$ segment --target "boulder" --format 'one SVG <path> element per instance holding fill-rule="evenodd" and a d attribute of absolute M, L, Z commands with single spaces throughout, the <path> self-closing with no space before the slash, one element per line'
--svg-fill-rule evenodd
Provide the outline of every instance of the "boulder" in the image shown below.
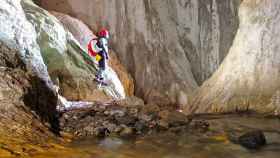
<path fill-rule="evenodd" d="M 249 149 L 258 149 L 265 145 L 266 145 L 266 139 L 263 132 L 261 131 L 253 131 L 251 132 L 245 133 L 245 134 L 239 137 L 238 142 L 243 146 Z"/>

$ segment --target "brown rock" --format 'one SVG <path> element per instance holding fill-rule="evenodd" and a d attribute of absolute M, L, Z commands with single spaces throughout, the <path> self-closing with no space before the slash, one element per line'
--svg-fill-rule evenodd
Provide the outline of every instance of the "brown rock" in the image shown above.
<path fill-rule="evenodd" d="M 23 142 L 39 144 L 44 144 L 47 139 L 54 138 L 54 135 L 49 131 L 52 129 L 57 132 L 58 122 L 56 122 L 55 113 L 56 115 L 55 108 L 57 99 L 55 93 L 47 86 L 45 82 L 38 78 L 35 74 L 27 71 L 28 69 L 19 56 L 19 52 L 6 46 L 4 43 L 0 42 L 0 106 L 0 137 L 1 141 L 15 138 Z"/>
<path fill-rule="evenodd" d="M 132 137 L 135 133 L 133 129 L 129 127 L 124 127 L 122 131 L 120 132 L 120 136 L 125 138 Z"/>
<path fill-rule="evenodd" d="M 123 65 L 119 60 L 116 54 L 118 54 L 113 51 L 114 50 L 110 50 L 110 56 L 109 65 L 115 70 L 118 75 L 119 78 L 123 85 L 127 96 L 129 97 L 134 95 L 134 81 L 132 77 L 127 71 L 126 69 Z"/>
<path fill-rule="evenodd" d="M 152 104 L 145 104 L 145 105 L 142 110 L 143 113 L 155 113 L 160 111 L 160 107 L 158 105 Z"/>
<path fill-rule="evenodd" d="M 168 119 L 170 115 L 170 112 L 167 110 L 162 110 L 164 111 L 160 111 L 159 114 L 158 114 L 161 119 Z"/>
<path fill-rule="evenodd" d="M 182 113 L 176 111 L 172 111 L 164 110 L 162 111 L 160 111 L 159 114 L 158 114 L 161 119 L 166 121 L 167 122 L 171 125 L 175 126 L 182 125 L 186 125 L 190 122 L 187 117 L 187 116 Z"/>
<path fill-rule="evenodd" d="M 160 120 L 158 124 L 162 129 L 168 129 L 169 127 L 169 123 L 168 122 L 164 120 Z"/>
<path fill-rule="evenodd" d="M 133 107 L 144 106 L 144 101 L 141 99 L 137 97 L 133 96 L 129 97 L 127 97 L 127 98 L 123 100 L 117 101 L 117 104 L 124 107 Z"/>

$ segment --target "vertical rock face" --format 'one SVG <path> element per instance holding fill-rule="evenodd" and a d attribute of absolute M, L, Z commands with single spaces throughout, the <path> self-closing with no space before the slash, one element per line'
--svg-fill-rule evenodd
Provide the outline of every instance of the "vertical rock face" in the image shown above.
<path fill-rule="evenodd" d="M 1 13 L 0 16 L 0 39 L 6 48 L 12 49 L 16 52 L 14 56 L 19 58 L 20 60 L 25 66 L 26 73 L 29 73 L 33 79 L 30 84 L 32 85 L 27 92 L 30 97 L 35 97 L 31 100 L 25 99 L 25 102 L 30 105 L 32 110 L 36 111 L 39 116 L 45 121 L 53 121 L 55 116 L 56 101 L 57 101 L 55 93 L 53 90 L 53 86 L 48 74 L 47 68 L 44 63 L 40 53 L 40 49 L 36 41 L 36 33 L 34 27 L 27 20 L 19 0 L 12 1 L 10 0 L 4 0 L 0 2 Z M 9 52 L 3 51 L 3 57 L 4 57 L 9 59 Z M 10 59 L 10 62 L 17 62 Z M 51 113 L 46 113 L 47 110 Z"/>
<path fill-rule="evenodd" d="M 45 83 L 45 82 L 36 75 L 31 73 L 23 62 L 19 57 L 19 51 L 11 48 L 5 44 L 5 42 L 0 39 L 0 112 L 1 110 L 0 119 L 0 135 L 1 142 L 8 140 L 13 142 L 18 140 L 36 143 L 43 143 L 47 139 L 54 138 L 49 129 L 53 130 L 54 132 L 58 132 L 58 122 L 55 109 L 56 105 L 56 96 Z M 41 123 L 44 122 L 46 126 Z"/>
<path fill-rule="evenodd" d="M 136 94 L 142 97 L 148 102 L 159 100 L 167 101 L 173 103 L 185 104 L 187 101 L 187 97 L 193 90 L 213 73 L 218 67 L 220 63 L 226 55 L 235 34 L 238 25 L 237 10 L 239 4 L 239 0 L 139 0 L 114 0 L 110 1 L 84 0 L 83 2 L 72 0 L 42 0 L 41 5 L 49 10 L 54 10 L 66 13 L 78 18 L 85 22 L 95 30 L 103 26 L 109 27 L 112 34 L 111 43 L 121 61 L 133 76 L 136 83 Z"/>
<path fill-rule="evenodd" d="M 121 81 L 127 96 L 134 96 L 134 81 L 132 77 L 128 72 L 127 70 L 122 63 L 121 63 L 116 54 L 113 50 L 110 50 L 110 59 L 108 63 L 108 65 L 114 69 L 118 75 L 119 79 L 120 77 L 120 81 Z"/>
<path fill-rule="evenodd" d="M 34 140 L 42 136 L 45 131 L 45 134 L 49 133 L 47 129 L 40 123 L 39 119 L 50 126 L 49 127 L 57 132 L 58 128 L 58 123 L 56 117 L 56 109 L 57 97 L 53 89 L 52 83 L 48 75 L 47 69 L 40 54 L 40 50 L 36 40 L 36 32 L 32 25 L 27 20 L 19 0 L 1 0 L 0 3 L 0 79 L 0 128 L 1 138 L 7 135 L 20 138 L 23 137 L 32 140 Z M 34 136 L 28 134 L 33 132 Z"/>
<path fill-rule="evenodd" d="M 280 6 L 280 1 L 276 0 L 243 0 L 239 10 L 240 26 L 232 47 L 231 48 L 228 55 L 216 73 L 196 92 L 194 100 L 191 102 L 191 106 L 186 107 L 186 112 L 190 113 L 194 112 L 198 113 L 211 112 L 229 112 L 239 110 L 254 110 L 260 112 L 274 113 L 279 114 L 280 107 L 279 102 L 280 72 L 280 35 L 280 16 L 279 12 Z"/>
<path fill-rule="evenodd" d="M 27 21 L 23 10 L 20 4 L 20 0 L 11 1 L 13 0 L 5 0 L 0 2 L 1 9 L 0 24 L 1 25 L 0 30 L 0 39 L 6 43 L 9 47 L 17 49 L 20 57 L 27 66 L 28 71 L 30 71 L 38 76 L 51 86 L 51 82 L 45 65 L 41 56 L 39 46 L 36 41 L 36 32 L 32 24 Z"/>
<path fill-rule="evenodd" d="M 75 38 L 80 44 L 84 49 L 87 49 L 87 45 L 90 40 L 94 38 L 97 38 L 93 33 L 88 27 L 88 26 L 84 24 L 81 20 L 77 19 L 65 14 L 57 12 L 49 12 L 53 15 L 59 20 L 68 31 L 72 33 L 72 34 Z"/>
<path fill-rule="evenodd" d="M 57 68 L 67 72 L 59 74 L 67 79 L 66 73 L 68 76 L 66 67 L 75 72 L 68 78 L 73 79 L 79 79 L 82 69 L 86 77 L 93 75 L 95 71 L 94 66 L 86 63 L 92 61 L 87 59 L 77 41 L 73 38 L 71 34 L 64 30 L 55 17 L 49 15 L 47 12 L 33 4 L 30 0 L 1 0 L 0 3 L 0 140 L 1 138 L 0 148 L 13 153 L 4 140 L 14 143 L 16 142 L 22 145 L 26 142 L 37 145 L 41 144 L 46 144 L 46 140 L 54 138 L 54 134 L 49 131 L 51 130 L 58 133 L 59 129 L 58 114 L 56 110 L 57 102 L 57 95 L 50 77 L 48 70 L 57 70 Z M 112 86 L 104 88 L 104 91 L 110 93 L 107 97 L 112 96 L 123 97 L 124 94 L 123 89 L 117 89 Z M 98 91 L 95 87 L 89 87 L 93 85 L 85 85 L 88 91 Z M 71 82 L 68 80 L 64 80 L 64 83 Z M 103 93 L 100 89 L 98 94 Z M 122 88 L 120 83 L 118 86 Z M 20 151 L 23 151 L 21 146 Z"/>
<path fill-rule="evenodd" d="M 97 38 L 93 33 L 83 22 L 68 15 L 61 13 L 55 12 L 51 12 L 54 16 L 58 18 L 60 22 L 64 25 L 64 27 L 68 29 L 78 41 L 85 50 L 87 50 L 87 46 L 89 41 L 94 38 Z M 113 68 L 116 72 L 125 89 L 126 95 L 131 96 L 134 94 L 134 85 L 133 80 L 131 76 L 120 62 L 117 57 L 115 52 L 112 52 L 112 50 L 110 50 L 110 55 L 109 66 Z"/>
<path fill-rule="evenodd" d="M 27 18 L 34 26 L 36 30 L 36 40 L 40 46 L 41 52 L 48 69 L 48 71 L 53 81 L 55 81 L 59 84 L 62 93 L 67 99 L 72 100 L 102 101 L 114 98 L 115 99 L 121 99 L 125 98 L 125 94 L 124 89 L 116 74 L 111 68 L 106 73 L 105 79 L 109 86 L 103 87 L 101 89 L 97 88 L 97 83 L 93 80 L 96 73 L 96 65 L 86 52 L 74 38 L 70 32 L 64 29 L 63 25 L 53 16 L 43 9 L 37 6 L 30 0 L 22 0 L 21 2 Z"/>
<path fill-rule="evenodd" d="M 191 63 L 193 72 L 196 79 L 199 84 L 201 84 L 213 74 L 217 70 L 224 58 L 227 54 L 232 44 L 234 38 L 236 34 L 239 23 L 238 16 L 238 8 L 240 4 L 240 0 L 199 0 L 198 2 L 192 1 L 193 4 L 198 3 L 198 12 L 195 16 L 199 17 L 195 20 L 191 20 L 192 24 L 191 28 L 192 32 L 196 33 L 188 37 L 195 45 L 196 51 L 189 50 L 189 48 L 185 47 L 186 50 L 188 50 L 188 56 Z M 190 20 L 185 20 L 184 23 L 188 24 Z M 180 17 L 184 17 L 183 13 Z M 183 39 L 179 41 L 187 41 Z"/>

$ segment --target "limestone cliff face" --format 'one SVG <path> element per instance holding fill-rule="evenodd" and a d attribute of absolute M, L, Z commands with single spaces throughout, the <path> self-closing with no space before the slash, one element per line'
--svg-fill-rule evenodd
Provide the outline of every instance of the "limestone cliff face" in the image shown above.
<path fill-rule="evenodd" d="M 89 28 L 81 21 L 68 15 L 61 13 L 55 12 L 51 12 L 54 16 L 58 18 L 59 20 L 63 25 L 63 26 L 69 30 L 85 50 L 87 50 L 87 46 L 89 41 L 94 38 L 97 38 Z M 127 96 L 131 96 L 134 95 L 134 83 L 132 77 L 121 63 L 117 57 L 115 52 L 111 52 L 113 51 L 111 49 L 110 55 L 109 66 L 113 68 L 116 72 L 125 90 Z"/>
<path fill-rule="evenodd" d="M 55 137 L 50 131 L 58 132 L 59 128 L 58 115 L 56 109 L 58 98 L 52 81 L 50 77 L 61 77 L 62 90 L 72 89 L 68 91 L 68 95 L 75 94 L 75 96 L 82 94 L 76 89 L 92 92 L 85 94 L 97 97 L 91 93 L 102 94 L 106 97 L 115 97 L 119 99 L 126 97 L 123 88 L 116 75 L 113 71 L 106 74 L 119 83 L 117 86 L 113 82 L 108 86 L 101 89 L 96 88 L 96 83 L 90 79 L 95 73 L 95 64 L 88 64 L 87 62 L 93 62 L 82 49 L 79 44 L 72 36 L 69 32 L 64 29 L 57 19 L 46 11 L 33 4 L 32 0 L 1 0 L 0 3 L 0 112 L 0 139 L 21 138 L 38 144 L 42 142 L 45 143 L 47 137 Z M 82 85 L 77 83 L 79 80 L 83 80 Z M 87 78 L 89 82 L 84 82 Z M 90 82 L 93 84 L 85 84 Z"/>
<path fill-rule="evenodd" d="M 60 86 L 63 96 L 70 100 L 102 101 L 110 99 L 121 99 L 125 98 L 125 94 L 124 89 L 117 75 L 113 69 L 109 68 L 105 75 L 105 79 L 109 86 L 98 88 L 96 81 L 93 80 L 96 73 L 96 64 L 89 56 L 85 50 L 80 45 L 70 32 L 66 29 L 63 26 L 56 18 L 45 10 L 37 6 L 30 0 L 22 0 L 21 2 L 27 18 L 36 30 L 36 39 L 40 47 L 41 53 L 48 68 L 48 72 L 53 80 Z"/>
<path fill-rule="evenodd" d="M 190 113 L 221 112 L 229 112 L 239 110 L 253 110 L 255 111 L 275 114 L 279 114 L 280 109 L 279 98 L 280 76 L 280 31 L 280 16 L 279 12 L 280 8 L 280 1 L 276 0 L 264 0 L 260 1 L 256 0 L 243 0 L 239 12 L 240 22 L 240 26 L 232 47 L 231 48 L 228 55 L 216 73 L 196 92 L 194 100 L 191 102 L 190 106 L 186 107 L 186 112 Z"/>
<path fill-rule="evenodd" d="M 78 18 L 85 22 L 95 31 L 102 26 L 109 27 L 112 34 L 111 43 L 121 61 L 133 76 L 136 83 L 136 94 L 142 97 L 148 102 L 159 100 L 166 102 L 185 104 L 188 96 L 193 90 L 213 73 L 218 67 L 220 63 L 226 55 L 231 44 L 238 26 L 237 9 L 239 5 L 239 0 L 135 0 L 114 0 L 110 1 L 88 0 L 81 1 L 71 0 L 42 0 L 40 5 L 49 10 L 54 10 L 66 13 Z"/>
<path fill-rule="evenodd" d="M 0 139 L 7 139 L 11 138 L 11 140 L 25 138 L 34 141 L 34 143 L 38 143 L 37 141 L 45 142 L 45 138 L 51 135 L 47 128 L 40 122 L 44 122 L 49 128 L 58 130 L 58 124 L 56 111 L 57 97 L 53 89 L 53 86 L 48 74 L 47 69 L 40 54 L 40 48 L 36 41 L 36 32 L 31 23 L 29 23 L 25 16 L 20 0 L 1 0 L 0 3 L 0 112 Z"/>

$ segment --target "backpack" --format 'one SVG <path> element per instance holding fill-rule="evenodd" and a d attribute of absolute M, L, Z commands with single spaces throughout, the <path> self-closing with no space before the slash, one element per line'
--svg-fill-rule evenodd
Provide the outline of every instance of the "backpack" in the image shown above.
<path fill-rule="evenodd" d="M 100 46 L 99 48 L 100 44 L 100 43 L 98 38 L 93 38 L 88 44 L 88 54 L 93 57 L 95 57 L 98 53 L 99 52 L 101 51 Z"/>

